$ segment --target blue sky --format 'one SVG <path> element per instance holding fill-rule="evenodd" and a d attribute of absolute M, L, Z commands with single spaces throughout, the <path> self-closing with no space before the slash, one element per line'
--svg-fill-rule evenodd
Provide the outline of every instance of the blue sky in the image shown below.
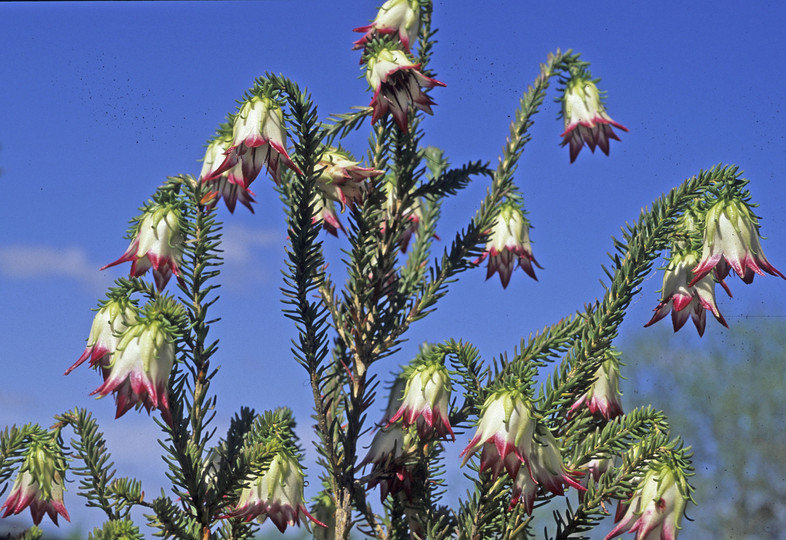
<path fill-rule="evenodd" d="M 139 474 L 151 495 L 161 486 L 163 466 L 156 460 L 155 425 L 143 414 L 130 413 L 113 422 L 114 403 L 89 397 L 101 377 L 83 367 L 66 378 L 61 374 L 82 352 L 98 297 L 127 267 L 97 270 L 126 250 L 126 223 L 168 174 L 198 174 L 205 141 L 259 74 L 281 72 L 309 89 L 323 118 L 371 100 L 351 44 L 359 36 L 351 31 L 375 16 L 377 1 L 270 1 L 259 2 L 61 3 L 5 3 L 0 6 L 0 185 L 5 196 L 0 243 L 0 329 L 4 374 L 0 381 L 0 425 L 33 421 L 49 426 L 53 415 L 75 406 L 89 407 L 100 420 L 122 474 Z M 605 3 L 500 1 L 482 9 L 479 1 L 435 1 L 435 23 L 440 29 L 431 67 L 446 87 L 432 90 L 436 114 L 424 122 L 428 143 L 441 147 L 455 166 L 477 158 L 495 163 L 520 96 L 550 50 L 571 48 L 582 53 L 606 92 L 609 115 L 631 130 L 612 143 L 610 158 L 584 150 L 572 166 L 560 141 L 554 89 L 546 100 L 516 175 L 530 213 L 534 254 L 542 266 L 537 284 L 519 270 L 504 292 L 496 278 L 484 283 L 485 268 L 465 274 L 434 315 L 414 327 L 403 350 L 377 368 L 384 375 L 409 359 L 420 341 L 462 337 L 476 344 L 487 358 L 513 348 L 521 337 L 561 318 L 602 293 L 600 268 L 622 223 L 636 219 L 641 208 L 688 176 L 719 162 L 737 163 L 751 180 L 752 199 L 759 203 L 765 252 L 776 268 L 786 272 L 786 200 L 785 79 L 778 59 L 786 46 L 786 6 L 779 2 L 711 2 Z M 308 392 L 303 371 L 289 358 L 290 323 L 280 315 L 278 296 L 285 234 L 281 208 L 268 176 L 261 175 L 253 186 L 259 200 L 254 216 L 242 208 L 226 218 L 226 261 L 221 301 L 214 310 L 224 319 L 214 328 L 223 345 L 216 362 L 222 366 L 213 388 L 221 394 L 217 419 L 220 432 L 241 404 L 266 410 L 299 396 L 293 404 L 304 436 L 308 436 Z M 786 285 L 775 277 L 757 278 L 750 287 L 732 278 L 733 300 L 718 296 L 720 309 L 730 324 L 746 316 L 781 317 L 786 313 Z M 445 204 L 439 235 L 448 240 L 469 220 L 488 184 L 482 179 Z M 623 338 L 641 332 L 658 300 L 661 274 L 650 274 L 623 327 Z M 74 482 L 65 501 L 76 522 L 87 528 L 101 518 L 97 511 L 80 509 Z M 359 157 L 365 152 L 365 129 L 345 144 Z M 327 238 L 329 255 L 337 266 L 343 241 Z M 709 318 L 707 333 L 723 335 L 724 329 Z"/>

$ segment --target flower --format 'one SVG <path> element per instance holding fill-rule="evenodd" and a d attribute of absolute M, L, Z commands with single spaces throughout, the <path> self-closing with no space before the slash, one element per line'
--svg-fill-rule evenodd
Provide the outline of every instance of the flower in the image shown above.
<path fill-rule="evenodd" d="M 529 236 L 529 225 L 518 205 L 510 201 L 502 204 L 496 221 L 489 233 L 485 251 L 474 263 L 478 264 L 488 257 L 489 261 L 486 280 L 498 272 L 503 288 L 506 288 L 517 262 L 520 267 L 531 277 L 537 281 L 533 265 L 542 268 L 533 257 Z"/>
<path fill-rule="evenodd" d="M 623 413 L 619 388 L 619 363 L 615 355 L 609 354 L 596 371 L 592 385 L 570 408 L 570 414 L 574 413 L 585 405 L 593 415 L 598 413 L 609 421 Z"/>
<path fill-rule="evenodd" d="M 58 452 L 53 454 L 50 444 L 39 444 L 34 442 L 28 450 L 21 469 L 5 502 L 0 509 L 5 508 L 3 518 L 20 513 L 29 506 L 34 524 L 39 525 L 45 512 L 57 526 L 58 514 L 70 521 L 69 515 L 64 505 L 63 496 L 63 474 L 65 465 L 62 453 Z"/>
<path fill-rule="evenodd" d="M 247 171 L 249 178 L 245 177 L 243 163 L 239 159 L 236 164 L 222 173 L 215 173 L 226 159 L 226 155 L 232 143 L 232 139 L 225 137 L 216 137 L 209 145 L 204 158 L 200 179 L 211 184 L 214 190 L 215 200 L 208 206 L 212 207 L 219 198 L 223 198 L 228 209 L 233 213 L 238 201 L 254 213 L 250 203 L 255 202 L 253 193 L 247 186 L 257 177 L 259 170 L 254 173 L 251 169 Z"/>
<path fill-rule="evenodd" d="M 65 371 L 66 375 L 90 358 L 90 367 L 100 366 L 104 368 L 108 366 L 111 355 L 115 350 L 120 340 L 120 336 L 137 318 L 137 311 L 130 302 L 124 299 L 110 299 L 99 309 L 93 321 L 85 350 L 76 362 Z"/>
<path fill-rule="evenodd" d="M 358 166 L 358 162 L 352 160 L 346 152 L 331 148 L 323 153 L 321 158 L 316 167 L 323 170 L 317 179 L 317 186 L 328 199 L 339 202 L 343 210 L 348 206 L 352 208 L 355 203 L 361 203 L 364 194 L 368 191 L 369 187 L 366 180 L 384 174 L 384 171 Z"/>
<path fill-rule="evenodd" d="M 281 449 L 274 457 L 265 471 L 255 476 L 241 492 L 238 502 L 233 510 L 224 517 L 240 518 L 249 521 L 258 517 L 262 522 L 269 517 L 279 530 L 283 533 L 288 527 L 304 522 L 306 517 L 322 526 L 326 526 L 310 515 L 303 502 L 304 476 L 299 463 L 289 451 Z"/>
<path fill-rule="evenodd" d="M 476 451 L 482 448 L 480 470 L 491 469 L 495 479 L 504 467 L 511 478 L 516 478 L 521 465 L 530 455 L 536 423 L 531 406 L 528 401 L 517 392 L 510 390 L 500 390 L 490 395 L 482 407 L 476 434 L 460 455 L 464 456 L 463 466 Z"/>
<path fill-rule="evenodd" d="M 358 470 L 371 462 L 372 466 L 367 486 L 369 490 L 379 485 L 381 501 L 385 499 L 388 494 L 394 494 L 404 490 L 408 495 L 411 491 L 412 473 L 410 466 L 406 462 L 409 456 L 409 451 L 412 447 L 411 435 L 403 430 L 401 423 L 395 423 L 377 430 L 367 454 L 357 467 Z"/>
<path fill-rule="evenodd" d="M 455 440 L 448 417 L 451 388 L 451 383 L 448 371 L 441 362 L 437 361 L 422 364 L 414 368 L 406 377 L 407 381 L 402 403 L 397 411 L 389 421 L 389 425 L 401 419 L 405 428 L 416 424 L 418 434 L 422 440 L 434 437 L 444 437 L 448 434 Z"/>
<path fill-rule="evenodd" d="M 580 467 L 580 469 L 584 469 L 585 471 L 581 481 L 582 486 L 587 487 L 591 480 L 597 482 L 604 473 L 613 468 L 614 462 L 612 458 L 608 457 L 604 458 L 595 458 L 589 461 Z"/>
<path fill-rule="evenodd" d="M 597 145 L 608 156 L 610 139 L 620 140 L 611 127 L 613 126 L 627 132 L 627 128 L 611 119 L 606 113 L 601 100 L 599 92 L 593 81 L 580 76 L 575 76 L 567 82 L 562 101 L 562 114 L 564 119 L 565 131 L 561 134 L 563 138 L 562 147 L 570 143 L 570 162 L 573 164 L 585 142 L 593 153 Z"/>
<path fill-rule="evenodd" d="M 167 423 L 171 425 L 171 419 L 168 402 L 167 389 L 168 378 L 174 363 L 175 350 L 171 333 L 162 321 L 154 318 L 145 318 L 134 322 L 123 334 L 105 370 L 105 379 L 103 384 L 90 394 L 102 397 L 114 391 L 117 404 L 116 418 L 120 417 L 133 407 L 145 407 L 148 412 L 153 408 L 161 410 L 162 416 Z"/>
<path fill-rule="evenodd" d="M 662 295 L 662 299 L 659 303 L 652 318 L 644 327 L 648 327 L 663 318 L 671 311 L 674 331 L 678 331 L 685 323 L 690 315 L 700 336 L 704 333 L 706 322 L 706 311 L 710 311 L 721 325 L 728 326 L 725 320 L 719 311 L 715 301 L 715 282 L 712 277 L 706 274 L 697 281 L 694 276 L 693 281 L 689 284 L 690 275 L 696 275 L 692 271 L 698 260 L 698 254 L 694 251 L 686 251 L 673 254 L 668 266 L 664 272 Z"/>
<path fill-rule="evenodd" d="M 763 276 L 765 272 L 786 279 L 784 275 L 772 266 L 764 254 L 761 245 L 757 219 L 748 206 L 741 200 L 726 201 L 722 200 L 715 203 L 707 212 L 705 219 L 704 240 L 701 260 L 693 270 L 693 277 L 690 283 L 691 286 L 703 279 L 713 269 L 717 279 L 721 281 L 728 275 L 731 268 L 747 284 L 752 283 L 755 273 Z"/>
<path fill-rule="evenodd" d="M 382 6 L 372 24 L 367 26 L 356 28 L 352 31 L 365 33 L 358 41 L 353 43 L 355 49 L 364 48 L 369 41 L 374 37 L 375 33 L 384 34 L 397 34 L 406 52 L 410 52 L 411 47 L 418 35 L 420 22 L 419 11 L 419 5 L 417 0 L 387 0 Z"/>
<path fill-rule="evenodd" d="M 422 91 L 421 86 L 429 89 L 435 86 L 446 86 L 441 82 L 425 76 L 419 71 L 420 65 L 412 63 L 403 51 L 395 49 L 383 48 L 368 58 L 366 77 L 369 84 L 374 91 L 374 95 L 370 104 L 373 109 L 372 124 L 390 112 L 402 132 L 406 132 L 408 125 L 408 113 L 410 105 L 433 115 L 431 107 L 435 103 Z"/>
<path fill-rule="evenodd" d="M 512 509 L 518 504 L 523 504 L 526 512 L 531 515 L 534 507 L 534 503 L 537 495 L 538 487 L 538 483 L 533 480 L 531 475 L 529 469 L 525 467 L 521 467 L 516 477 L 512 487 L 511 501 L 508 509 Z"/>
<path fill-rule="evenodd" d="M 420 199 L 418 198 L 412 201 L 409 207 L 402 211 L 402 221 L 406 220 L 405 228 L 401 233 L 398 242 L 402 253 L 406 253 L 409 244 L 413 236 L 419 229 L 423 216 Z M 384 234 L 389 221 L 395 218 L 397 212 L 400 207 L 400 202 L 397 198 L 395 181 L 392 179 L 384 183 L 384 188 L 387 194 L 385 209 L 386 215 L 382 225 L 382 234 Z M 433 237 L 439 239 L 438 235 L 434 234 Z"/>
<path fill-rule="evenodd" d="M 179 267 L 183 252 L 183 240 L 180 222 L 181 214 L 178 206 L 167 204 L 154 204 L 146 209 L 144 213 L 138 220 L 132 241 L 125 253 L 117 260 L 102 267 L 101 270 L 126 262 L 132 262 L 130 274 L 135 277 L 142 276 L 151 266 L 156 285 L 159 291 L 164 288 L 173 274 L 179 277 L 180 273 Z"/>
<path fill-rule="evenodd" d="M 533 481 L 534 481 L 545 490 L 558 495 L 564 495 L 563 485 L 567 484 L 581 490 L 585 489 L 582 485 L 566 473 L 562 459 L 561 451 L 557 442 L 550 430 L 544 424 L 538 423 L 529 455 L 527 459 L 528 468 Z"/>
<path fill-rule="evenodd" d="M 649 469 L 639 484 L 628 503 L 620 506 L 615 520 L 619 524 L 606 536 L 606 540 L 613 538 L 626 532 L 636 533 L 635 540 L 675 540 L 679 529 L 679 525 L 688 497 L 684 479 L 678 479 L 677 474 L 666 465 L 660 464 Z M 619 510 L 625 510 L 624 516 Z"/>
<path fill-rule="evenodd" d="M 232 171 L 228 179 L 232 183 L 243 186 L 246 190 L 256 178 L 265 164 L 277 185 L 281 183 L 281 172 L 279 166 L 281 162 L 294 171 L 301 173 L 286 151 L 286 134 L 282 110 L 273 100 L 267 97 L 253 96 L 243 104 L 234 120 L 231 146 L 226 149 L 224 161 L 207 176 L 202 175 L 202 182 L 211 181 L 228 171 Z"/>

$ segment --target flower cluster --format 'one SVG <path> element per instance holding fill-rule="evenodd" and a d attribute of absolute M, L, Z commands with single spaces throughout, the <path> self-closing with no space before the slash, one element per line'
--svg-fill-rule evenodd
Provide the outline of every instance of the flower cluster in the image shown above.
<path fill-rule="evenodd" d="M 183 235 L 181 227 L 181 212 L 178 204 L 153 204 L 146 209 L 143 215 L 138 218 L 132 237 L 132 241 L 125 253 L 117 260 L 102 267 L 101 270 L 126 262 L 132 262 L 130 276 L 138 277 L 143 275 L 148 269 L 152 268 L 155 283 L 159 291 L 163 290 L 172 275 L 180 276 L 179 266 L 181 262 L 183 251 Z"/>
<path fill-rule="evenodd" d="M 484 253 L 474 262 L 479 265 L 484 259 L 489 258 L 486 280 L 491 277 L 498 272 L 504 289 L 508 285 L 513 271 L 517 264 L 531 277 L 537 281 L 533 266 L 541 267 L 533 256 L 529 236 L 529 225 L 520 207 L 511 200 L 501 205 L 496 222 L 487 236 L 488 239 Z"/>
<path fill-rule="evenodd" d="M 605 154 L 609 155 L 609 143 L 611 139 L 620 140 L 613 130 L 612 126 L 627 132 L 627 128 L 611 119 L 606 113 L 597 87 L 593 81 L 583 76 L 577 75 L 567 81 L 562 101 L 562 114 L 564 121 L 565 130 L 561 135 L 563 139 L 562 146 L 569 145 L 571 164 L 575 160 L 585 143 L 593 153 L 597 145 Z"/>
<path fill-rule="evenodd" d="M 144 407 L 149 412 L 154 408 L 160 410 L 165 421 L 171 425 L 167 388 L 169 376 L 175 360 L 174 336 L 172 327 L 155 305 L 148 307 L 145 317 L 140 317 L 128 300 L 108 300 L 98 312 L 93 321 L 87 347 L 76 363 L 67 370 L 66 375 L 89 358 L 91 367 L 100 367 L 105 382 L 90 394 L 104 397 L 114 392 L 117 406 L 116 414 L 118 418 L 134 407 Z"/>
<path fill-rule="evenodd" d="M 522 503 L 527 512 L 531 513 L 538 487 L 558 495 L 564 495 L 563 485 L 568 485 L 580 489 L 585 489 L 565 471 L 559 445 L 549 429 L 536 419 L 531 404 L 518 390 L 498 390 L 487 399 L 482 408 L 476 434 L 462 453 L 465 462 L 480 449 L 480 472 L 490 469 L 495 479 L 504 469 L 514 482 L 511 506 Z"/>
<path fill-rule="evenodd" d="M 25 454 L 22 466 L 7 499 L 0 509 L 5 509 L 2 518 L 21 513 L 25 508 L 29 507 L 35 525 L 39 525 L 45 513 L 58 525 L 58 514 L 70 522 L 70 518 L 63 501 L 63 489 L 65 466 L 65 459 L 59 446 L 50 438 L 48 433 L 44 435 L 50 440 L 36 440 L 32 441 Z"/>
<path fill-rule="evenodd" d="M 665 464 L 653 464 L 640 482 L 629 501 L 618 506 L 615 520 L 617 524 L 611 532 L 606 536 L 606 540 L 628 533 L 636 533 L 635 540 L 676 540 L 679 526 L 689 495 L 685 480 L 680 471 L 675 471 Z"/>

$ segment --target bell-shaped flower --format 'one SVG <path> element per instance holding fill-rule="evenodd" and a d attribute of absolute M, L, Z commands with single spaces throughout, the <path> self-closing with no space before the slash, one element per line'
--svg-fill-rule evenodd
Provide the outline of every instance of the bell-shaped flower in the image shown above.
<path fill-rule="evenodd" d="M 565 471 L 561 451 L 555 438 L 549 429 L 544 425 L 539 423 L 536 429 L 530 452 L 527 461 L 527 465 L 532 478 L 543 489 L 557 495 L 564 495 L 563 485 L 568 485 L 581 490 L 586 489 Z"/>
<path fill-rule="evenodd" d="M 710 311 L 721 325 L 728 326 L 725 320 L 719 311 L 715 299 L 715 281 L 711 275 L 706 274 L 698 280 L 694 279 L 690 284 L 691 277 L 695 275 L 693 270 L 698 260 L 698 254 L 692 250 L 678 253 L 674 253 L 664 273 L 662 293 L 662 298 L 658 305 L 652 318 L 644 327 L 647 327 L 662 319 L 671 311 L 674 331 L 678 331 L 685 323 L 690 315 L 700 336 L 704 333 L 706 322 L 706 311 Z"/>
<path fill-rule="evenodd" d="M 120 417 L 133 407 L 139 408 L 143 406 L 148 412 L 155 407 L 160 410 L 165 421 L 171 425 L 171 418 L 169 409 L 167 383 L 175 358 L 174 338 L 165 323 L 154 318 L 144 318 L 135 322 L 123 333 L 106 369 L 104 383 L 92 393 L 103 397 L 113 392 L 117 403 L 116 418 Z"/>
<path fill-rule="evenodd" d="M 234 120 L 231 146 L 226 150 L 223 162 L 209 174 L 202 177 L 202 181 L 210 181 L 228 171 L 232 171 L 230 183 L 241 185 L 247 189 L 265 165 L 278 186 L 281 181 L 280 163 L 299 173 L 301 172 L 292 160 L 286 150 L 286 134 L 282 110 L 274 100 L 266 97 L 253 96 L 243 104 Z"/>
<path fill-rule="evenodd" d="M 400 130 L 406 133 L 408 126 L 408 116 L 411 106 L 433 115 L 431 107 L 434 103 L 424 92 L 422 88 L 430 89 L 436 86 L 446 86 L 441 82 L 425 76 L 419 71 L 420 65 L 412 63 L 404 52 L 396 49 L 382 48 L 368 58 L 366 77 L 370 87 L 374 90 L 374 95 L 370 104 L 373 110 L 372 117 L 372 124 L 391 112 Z"/>
<path fill-rule="evenodd" d="M 218 137 L 208 145 L 199 179 L 211 185 L 214 195 L 213 201 L 208 206 L 213 207 L 221 197 L 232 214 L 238 202 L 245 206 L 253 213 L 252 203 L 256 202 L 253 193 L 248 186 L 258 175 L 258 169 L 251 179 L 245 177 L 243 163 L 239 160 L 231 168 L 220 173 L 215 173 L 224 163 L 232 143 L 232 138 Z"/>
<path fill-rule="evenodd" d="M 477 430 L 473 438 L 461 454 L 464 458 L 462 464 L 463 466 L 476 451 L 481 450 L 480 471 L 490 469 L 496 478 L 504 468 L 510 477 L 515 479 L 523 462 L 527 460 L 530 453 L 537 424 L 531 405 L 519 392 L 511 390 L 498 390 L 488 397 L 482 407 Z"/>
<path fill-rule="evenodd" d="M 449 401 L 452 388 L 448 371 L 441 361 L 424 362 L 407 371 L 405 375 L 407 381 L 402 403 L 397 411 L 389 421 L 389 424 L 401 420 L 405 428 L 415 424 L 419 437 L 423 440 L 446 437 L 449 433 L 451 438 L 455 439 L 449 420 Z"/>
<path fill-rule="evenodd" d="M 585 488 L 592 482 L 597 482 L 603 474 L 614 467 L 614 462 L 612 458 L 609 457 L 605 458 L 596 458 L 592 459 L 585 464 L 579 467 L 580 471 L 584 473 L 581 479 L 581 485 Z"/>
<path fill-rule="evenodd" d="M 63 475 L 65 468 L 65 462 L 61 452 L 53 452 L 49 445 L 41 445 L 33 443 L 26 453 L 21 469 L 15 480 L 8 497 L 0 509 L 5 509 L 2 518 L 21 513 L 25 508 L 29 507 L 35 525 L 39 525 L 46 512 L 54 523 L 58 525 L 58 514 L 70 522 L 69 515 L 64 505 L 63 494 Z"/>
<path fill-rule="evenodd" d="M 232 517 L 250 521 L 257 518 L 263 523 L 268 517 L 283 534 L 287 527 L 305 523 L 307 518 L 322 526 L 308 511 L 303 503 L 304 475 L 301 467 L 296 458 L 288 451 L 282 449 L 274 456 L 267 469 L 250 480 L 247 486 L 243 488 L 235 508 L 223 517 Z"/>
<path fill-rule="evenodd" d="M 522 504 L 527 514 L 532 514 L 538 490 L 539 484 L 533 480 L 528 467 L 520 467 L 512 486 L 511 501 L 508 509 L 513 509 L 517 504 Z"/>
<path fill-rule="evenodd" d="M 516 203 L 510 201 L 502 204 L 496 221 L 488 235 L 485 251 L 474 263 L 479 265 L 484 259 L 489 258 L 486 280 L 498 272 L 503 288 L 507 287 L 513 271 L 517 264 L 531 277 L 537 281 L 533 265 L 542 268 L 533 257 L 529 236 L 529 225 L 521 209 Z"/>
<path fill-rule="evenodd" d="M 423 216 L 420 199 L 415 199 L 406 210 L 401 213 L 405 224 L 398 241 L 401 252 L 406 253 L 409 244 L 413 236 L 419 229 Z M 382 234 L 384 234 L 387 224 L 394 216 L 400 203 L 396 196 L 396 188 L 395 181 L 391 179 L 384 183 L 384 188 L 387 195 L 385 207 L 385 219 L 382 225 Z M 440 239 L 435 233 L 434 238 Z"/>
<path fill-rule="evenodd" d="M 585 142 L 593 153 L 597 146 L 608 156 L 610 139 L 620 140 L 613 130 L 612 126 L 627 132 L 627 128 L 611 119 L 605 111 L 599 92 L 594 82 L 581 76 L 575 76 L 567 82 L 562 100 L 562 115 L 564 120 L 565 130 L 561 135 L 563 139 L 562 146 L 570 144 L 570 163 L 574 162 Z"/>
<path fill-rule="evenodd" d="M 408 462 L 413 444 L 410 434 L 404 431 L 400 421 L 380 428 L 376 431 L 367 455 L 358 465 L 358 470 L 368 464 L 372 465 L 368 478 L 367 488 L 371 490 L 379 484 L 381 501 L 385 499 L 388 494 L 394 494 L 403 490 L 407 495 L 411 493 L 412 472 Z"/>
<path fill-rule="evenodd" d="M 76 362 L 65 371 L 66 376 L 76 368 L 89 359 L 89 365 L 94 368 L 98 366 L 104 368 L 108 366 L 111 355 L 115 350 L 120 340 L 120 335 L 132 324 L 137 320 L 137 312 L 132 303 L 124 299 L 110 299 L 99 309 L 93 321 L 85 350 Z"/>
<path fill-rule="evenodd" d="M 626 533 L 635 533 L 635 540 L 676 540 L 680 522 L 689 496 L 684 478 L 673 471 L 667 465 L 657 464 L 650 469 L 640 481 L 630 500 L 622 508 L 626 510 L 624 514 L 616 516 L 617 526 L 604 538 L 608 540 Z"/>
<path fill-rule="evenodd" d="M 180 223 L 181 214 L 177 206 L 166 204 L 154 204 L 146 209 L 145 213 L 139 218 L 131 243 L 125 253 L 117 260 L 102 267 L 101 270 L 126 262 L 132 262 L 130 275 L 136 277 L 143 275 L 148 269 L 152 268 L 155 283 L 159 291 L 164 288 L 173 274 L 179 277 L 180 273 L 179 266 L 181 262 L 183 253 L 183 236 Z"/>
<path fill-rule="evenodd" d="M 763 276 L 765 272 L 786 279 L 784 275 L 772 266 L 764 254 L 761 246 L 758 221 L 746 203 L 740 200 L 720 200 L 709 209 L 705 217 L 704 239 L 701 260 L 693 270 L 693 278 L 689 284 L 694 285 L 714 270 L 717 280 L 724 280 L 731 268 L 747 285 L 752 282 L 755 274 Z"/>
<path fill-rule="evenodd" d="M 371 41 L 376 34 L 397 34 L 406 52 L 410 52 L 411 47 L 418 35 L 420 22 L 420 10 L 418 0 L 387 0 L 380 8 L 376 17 L 370 25 L 353 29 L 357 32 L 364 32 L 363 36 L 354 43 L 354 49 L 360 49 L 365 47 L 367 43 Z"/>
<path fill-rule="evenodd" d="M 608 420 L 615 418 L 623 413 L 621 402 L 621 394 L 619 390 L 619 361 L 615 355 L 609 354 L 596 371 L 592 385 L 570 408 L 570 415 L 586 406 L 592 414 L 599 414 Z"/>
<path fill-rule="evenodd" d="M 323 170 L 317 179 L 317 186 L 326 197 L 341 204 L 342 212 L 348 206 L 352 208 L 356 203 L 360 203 L 364 195 L 369 190 L 368 179 L 384 174 L 384 171 L 358 166 L 358 162 L 352 160 L 346 152 L 332 148 L 325 151 L 315 168 Z"/>

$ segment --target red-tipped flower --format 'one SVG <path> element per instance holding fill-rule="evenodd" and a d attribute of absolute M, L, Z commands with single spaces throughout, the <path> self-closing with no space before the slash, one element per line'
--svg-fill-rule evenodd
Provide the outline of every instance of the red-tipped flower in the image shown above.
<path fill-rule="evenodd" d="M 213 207 L 219 198 L 223 198 L 228 209 L 233 213 L 238 202 L 245 206 L 253 213 L 251 204 L 255 202 L 254 195 L 248 186 L 258 174 L 259 170 L 253 173 L 253 178 L 245 178 L 243 164 L 239 159 L 231 168 L 221 173 L 216 173 L 224 163 L 232 143 L 232 138 L 219 138 L 212 141 L 207 148 L 200 177 L 201 180 L 210 183 L 214 192 L 214 199 L 209 206 Z M 251 176 L 252 170 L 247 172 Z"/>
<path fill-rule="evenodd" d="M 455 439 L 448 417 L 451 389 L 451 383 L 448 371 L 440 361 L 422 363 L 410 370 L 405 376 L 407 381 L 402 402 L 399 408 L 388 423 L 394 423 L 400 419 L 405 427 L 415 425 L 420 438 L 424 440 L 434 438 L 450 437 Z"/>
<path fill-rule="evenodd" d="M 53 451 L 52 444 L 41 444 L 33 443 L 27 452 L 21 469 L 5 502 L 0 509 L 4 508 L 3 518 L 22 512 L 25 508 L 29 507 L 35 525 L 39 525 L 45 513 L 58 525 L 58 514 L 70 522 L 70 518 L 63 501 L 63 475 L 65 468 L 65 461 L 60 451 Z"/>
<path fill-rule="evenodd" d="M 719 311 L 715 299 L 715 282 L 712 276 L 707 274 L 689 283 L 691 277 L 695 275 L 693 269 L 699 259 L 697 253 L 692 251 L 687 251 L 673 254 L 670 262 L 664 273 L 662 293 L 662 298 L 655 310 L 655 314 L 645 327 L 649 326 L 662 319 L 671 311 L 674 331 L 678 331 L 685 323 L 690 316 L 700 336 L 704 333 L 706 322 L 706 311 L 710 311 L 721 325 L 728 326 L 725 320 Z"/>
<path fill-rule="evenodd" d="M 757 218 L 743 201 L 733 200 L 729 201 L 721 200 L 714 204 L 708 211 L 705 217 L 704 242 L 701 260 L 693 270 L 693 278 L 689 285 L 694 285 L 714 270 L 717 280 L 723 280 L 731 269 L 747 284 L 752 283 L 755 274 L 763 276 L 767 273 L 786 279 L 784 275 L 772 266 L 764 254 L 761 245 Z"/>
<path fill-rule="evenodd" d="M 101 270 L 126 262 L 132 262 L 130 274 L 135 277 L 141 276 L 151 267 L 157 288 L 160 292 L 166 285 L 173 274 L 179 277 L 180 273 L 179 267 L 183 252 L 183 239 L 180 222 L 181 216 L 180 211 L 176 206 L 165 204 L 156 204 L 146 209 L 145 214 L 139 219 L 131 243 L 125 253 L 117 260 L 102 267 Z"/>
<path fill-rule="evenodd" d="M 529 225 L 520 207 L 513 202 L 506 202 L 501 205 L 496 222 L 489 233 L 485 251 L 474 263 L 478 264 L 488 257 L 489 261 L 486 279 L 488 279 L 498 272 L 503 288 L 507 287 L 514 269 L 518 265 L 531 277 L 537 281 L 533 266 L 541 267 L 533 257 L 529 236 Z"/>
<path fill-rule="evenodd" d="M 618 511 L 615 521 L 619 522 L 612 531 L 606 536 L 606 540 L 616 537 L 626 532 L 635 534 L 635 540 L 676 540 L 681 519 L 689 496 L 684 478 L 673 471 L 667 465 L 659 464 L 649 470 L 641 481 L 627 504 L 622 504 L 618 509 L 626 510 L 623 515 Z"/>
<path fill-rule="evenodd" d="M 607 156 L 609 153 L 609 143 L 611 139 L 620 140 L 613 130 L 612 126 L 627 132 L 627 128 L 611 119 L 606 113 L 596 86 L 592 81 L 580 76 L 575 76 L 567 82 L 562 101 L 562 113 L 566 130 L 561 134 L 563 138 L 562 146 L 570 144 L 570 163 L 574 162 L 585 143 L 593 153 L 597 145 Z"/>
<path fill-rule="evenodd" d="M 287 527 L 305 523 L 307 518 L 322 526 L 308 511 L 303 503 L 304 475 L 299 463 L 291 453 L 282 449 L 272 460 L 268 468 L 262 473 L 254 477 L 241 492 L 238 502 L 234 509 L 224 517 L 240 518 L 247 521 L 257 518 L 263 522 L 268 517 L 283 534 Z"/>
<path fill-rule="evenodd" d="M 433 115 L 431 107 L 435 103 L 424 93 L 423 88 L 429 89 L 438 86 L 446 86 L 441 82 L 425 76 L 419 71 L 420 65 L 412 62 L 402 50 L 383 48 L 368 58 L 366 77 L 369 84 L 374 91 L 374 95 L 370 104 L 373 109 L 372 124 L 390 112 L 393 116 L 400 130 L 406 133 L 408 126 L 408 113 L 411 106 Z"/>
<path fill-rule="evenodd" d="M 111 355 L 115 350 L 120 340 L 120 336 L 137 318 L 137 312 L 133 305 L 126 300 L 108 300 L 98 311 L 93 321 L 85 350 L 76 362 L 65 371 L 66 376 L 76 368 L 89 359 L 89 365 L 94 368 L 100 366 L 104 368 L 108 366 Z"/>
<path fill-rule="evenodd" d="M 256 178 L 264 165 L 278 185 L 281 181 L 280 163 L 299 173 L 299 169 L 292 160 L 286 150 L 286 132 L 284 126 L 283 112 L 273 99 L 254 96 L 244 103 L 234 120 L 231 146 L 226 150 L 224 161 L 207 176 L 202 175 L 202 181 L 211 181 L 231 170 L 230 182 L 242 186 L 247 190 Z"/>
<path fill-rule="evenodd" d="M 397 34 L 406 52 L 410 52 L 411 47 L 417 37 L 419 30 L 420 21 L 418 0 L 387 0 L 382 6 L 372 24 L 354 29 L 355 32 L 364 32 L 363 36 L 354 43 L 354 49 L 364 48 L 369 41 L 377 34 Z"/>
<path fill-rule="evenodd" d="M 171 423 L 167 390 L 168 379 L 175 359 L 175 351 L 171 334 L 165 323 L 154 318 L 144 318 L 135 322 L 123 333 L 114 353 L 104 371 L 105 382 L 90 395 L 98 394 L 101 398 L 113 392 L 117 403 L 116 417 L 120 417 L 133 407 L 139 408 L 144 406 L 148 413 L 154 408 L 161 410 L 162 416 L 167 423 Z"/>

